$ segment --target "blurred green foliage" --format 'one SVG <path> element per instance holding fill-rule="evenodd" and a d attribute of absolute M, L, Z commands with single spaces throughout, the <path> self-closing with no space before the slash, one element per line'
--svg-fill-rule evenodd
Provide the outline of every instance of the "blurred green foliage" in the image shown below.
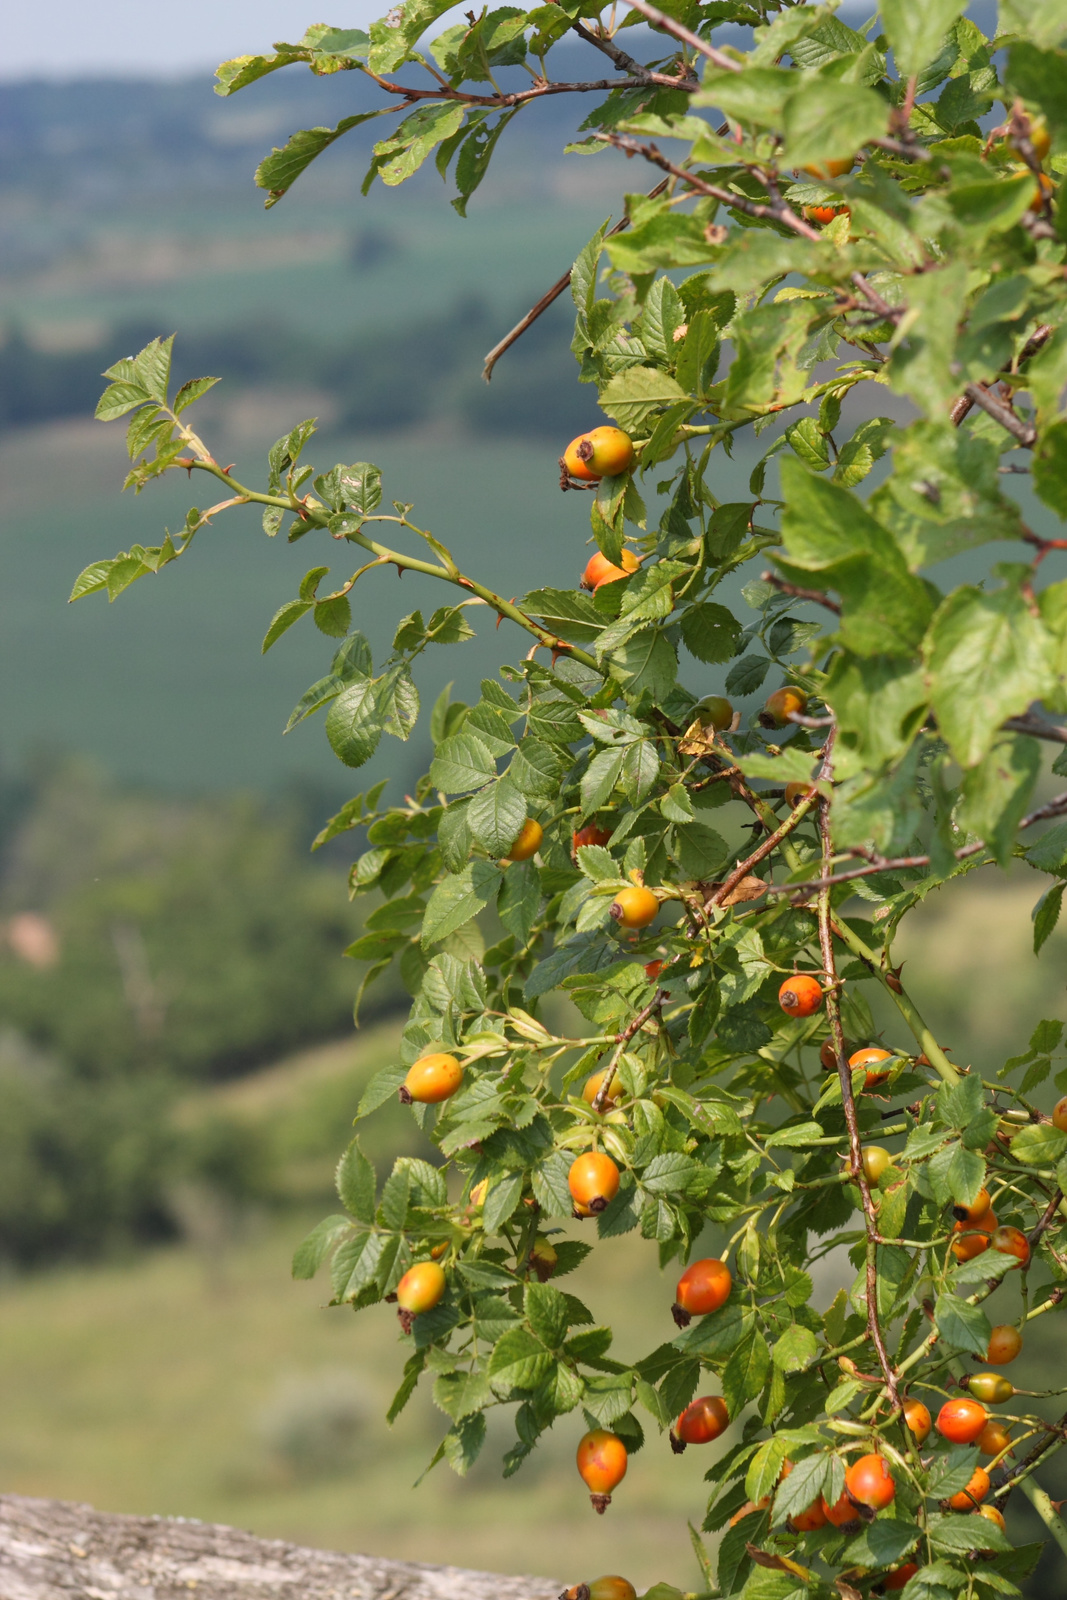
<path fill-rule="evenodd" d="M 340 954 L 359 929 L 336 870 L 305 855 L 309 829 L 299 807 L 230 796 L 185 801 L 117 788 L 84 764 L 52 764 L 34 779 L 5 787 L 6 836 L 0 878 L 0 1256 L 24 1265 L 63 1254 L 81 1256 L 175 1231 L 174 1184 L 195 1181 L 240 1199 L 278 1198 L 268 1147 L 260 1133 L 221 1114 L 180 1129 L 172 1110 L 189 1083 L 232 1078 L 307 1042 L 332 1037 L 349 1028 L 356 973 Z"/>

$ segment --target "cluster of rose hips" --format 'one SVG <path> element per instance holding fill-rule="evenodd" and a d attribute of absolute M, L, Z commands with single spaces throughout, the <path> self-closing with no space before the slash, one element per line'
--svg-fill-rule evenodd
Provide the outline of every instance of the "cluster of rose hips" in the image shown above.
<path fill-rule="evenodd" d="M 627 1472 L 628 1456 L 623 1439 L 605 1429 L 594 1429 L 584 1435 L 578 1445 L 576 1461 L 579 1473 L 590 1491 L 590 1499 L 596 1511 L 602 1514 L 610 1503 L 612 1492 Z M 721 1260 L 708 1258 L 692 1263 L 678 1281 L 672 1314 L 679 1327 L 687 1326 L 693 1315 L 712 1315 L 725 1304 L 732 1290 L 732 1274 Z M 672 1450 L 680 1455 L 688 1446 L 708 1443 L 719 1437 L 729 1425 L 731 1420 L 722 1396 L 709 1395 L 696 1398 L 682 1411 L 669 1434 Z"/>

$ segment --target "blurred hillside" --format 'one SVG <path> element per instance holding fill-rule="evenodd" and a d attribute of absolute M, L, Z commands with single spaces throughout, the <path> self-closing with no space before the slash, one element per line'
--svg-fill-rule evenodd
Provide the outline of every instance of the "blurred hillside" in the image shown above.
<path fill-rule="evenodd" d="M 341 426 L 399 427 L 446 414 L 492 433 L 570 431 L 587 423 L 593 406 L 577 384 L 558 315 L 523 342 L 495 379 L 491 399 L 479 380 L 480 356 L 566 266 L 621 191 L 619 158 L 561 156 L 583 112 L 555 98 L 526 111 L 464 222 L 448 208 L 432 165 L 399 193 L 358 194 L 372 144 L 393 125 L 390 119 L 354 130 L 318 161 L 269 217 L 251 176 L 262 155 L 301 125 L 330 123 L 367 106 L 374 91 L 357 72 L 323 80 L 290 68 L 231 101 L 214 96 L 209 82 L 17 84 L 0 89 L 0 429 L 92 412 L 102 366 L 161 330 L 180 327 L 180 374 L 210 370 L 239 385 L 311 385 Z M 578 66 L 581 51 L 561 49 L 559 71 Z"/>
<path fill-rule="evenodd" d="M 291 795 L 270 803 L 237 796 L 205 802 L 116 786 L 83 762 L 54 762 L 0 788 L 0 1267 L 101 1254 L 183 1232 L 182 1186 L 206 1186 L 214 1196 L 273 1204 L 289 1200 L 279 1185 L 266 1138 L 254 1137 L 221 1107 L 188 1125 L 175 1120 L 175 1105 L 193 1082 L 231 1079 L 276 1058 L 279 1051 L 350 1030 L 356 972 L 342 955 L 361 923 L 348 901 L 336 851 L 312 865 L 305 854 L 309 809 L 318 810 L 316 795 Z M 396 1002 L 396 987 L 385 984 L 374 995 L 368 1014 Z M 340 1145 L 348 1115 L 335 1130 Z"/>

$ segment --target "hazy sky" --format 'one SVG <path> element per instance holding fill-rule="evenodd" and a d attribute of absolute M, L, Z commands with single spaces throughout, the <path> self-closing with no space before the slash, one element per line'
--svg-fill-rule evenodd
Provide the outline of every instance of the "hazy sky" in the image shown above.
<path fill-rule="evenodd" d="M 276 39 L 298 39 L 310 23 L 325 21 L 340 27 L 360 27 L 387 11 L 389 0 L 234 0 L 182 0 L 181 6 L 163 6 L 152 0 L 40 0 L 41 10 L 25 0 L 6 14 L 0 50 L 0 76 L 10 80 L 44 76 L 54 78 L 106 74 L 171 74 L 211 68 L 232 55 L 265 52 Z"/>
<path fill-rule="evenodd" d="M 232 55 L 265 52 L 276 39 L 297 40 L 312 22 L 326 22 L 341 27 L 359 27 L 385 13 L 391 0 L 182 0 L 180 7 L 162 6 L 155 0 L 39 0 L 40 10 L 29 0 L 23 0 L 6 14 L 0 46 L 0 79 L 64 78 L 114 73 L 164 75 L 211 69 Z M 851 13 L 863 0 L 843 0 L 842 12 Z M 454 15 L 459 16 L 471 0 L 463 0 Z M 451 15 L 441 19 L 440 27 L 455 19 Z"/>

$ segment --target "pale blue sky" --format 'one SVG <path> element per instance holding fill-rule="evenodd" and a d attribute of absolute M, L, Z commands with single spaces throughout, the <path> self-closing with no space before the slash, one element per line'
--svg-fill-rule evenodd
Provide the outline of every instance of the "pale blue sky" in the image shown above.
<path fill-rule="evenodd" d="M 182 0 L 181 6 L 163 6 L 156 0 L 40 0 L 35 4 L 23 2 L 7 11 L 0 43 L 0 77 L 10 80 L 40 77 L 65 78 L 119 73 L 125 75 L 169 75 L 213 68 L 232 55 L 265 52 L 276 39 L 298 39 L 310 23 L 325 21 L 340 27 L 360 27 L 387 11 L 389 0 L 239 0 Z"/>
<path fill-rule="evenodd" d="M 361 27 L 386 11 L 391 0 L 182 0 L 180 7 L 164 6 L 157 0 L 23 0 L 6 14 L 0 46 L 0 79 L 61 78 L 108 75 L 171 75 L 211 69 L 230 56 L 268 51 L 275 39 L 296 40 L 312 22 L 327 22 L 338 27 Z M 472 0 L 465 0 L 440 21 L 439 28 L 460 17 Z M 844 0 L 840 10 L 848 14 L 863 8 L 863 0 Z"/>

